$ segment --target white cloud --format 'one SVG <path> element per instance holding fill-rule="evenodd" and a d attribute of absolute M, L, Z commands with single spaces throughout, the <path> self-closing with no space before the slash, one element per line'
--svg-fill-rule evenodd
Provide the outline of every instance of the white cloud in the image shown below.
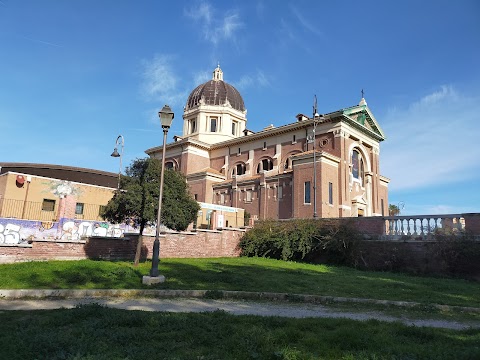
<path fill-rule="evenodd" d="M 452 99 L 458 100 L 458 97 L 452 86 L 442 85 L 439 90 L 434 92 L 431 94 L 425 96 L 416 103 L 412 104 L 412 108 L 419 109 L 421 110 L 423 107 L 430 106 L 434 105 L 442 101 Z"/>
<path fill-rule="evenodd" d="M 185 10 L 185 14 L 189 17 L 197 21 L 202 21 L 207 23 L 210 24 L 212 17 L 212 13 L 213 11 L 210 4 L 206 2 L 200 2 L 197 7 L 193 7 Z"/>
<path fill-rule="evenodd" d="M 299 22 L 303 27 L 306 30 L 318 36 L 322 36 L 323 35 L 321 31 L 314 25 L 313 25 L 301 14 L 297 8 L 292 5 L 290 6 L 294 14 Z"/>
<path fill-rule="evenodd" d="M 216 45 L 222 41 L 227 40 L 235 40 L 235 36 L 238 29 L 240 29 L 243 25 L 240 19 L 240 15 L 237 11 L 231 10 L 223 14 L 217 15 L 218 11 L 214 9 L 208 2 L 197 2 L 197 4 L 190 8 L 185 10 L 185 15 L 196 22 L 201 23 L 201 27 L 204 39 Z"/>
<path fill-rule="evenodd" d="M 381 163 L 381 172 L 392 180 L 389 190 L 395 190 L 421 188 L 433 185 L 449 183 L 478 177 L 480 173 L 480 147 L 476 145 L 480 136 L 480 127 L 478 121 L 480 110 L 480 96 L 468 97 L 459 93 L 451 86 L 443 85 L 440 89 L 425 96 L 404 109 L 397 107 L 391 111 L 380 121 L 387 137 L 386 141 L 382 144 Z"/>
<path fill-rule="evenodd" d="M 257 70 L 257 72 L 253 75 L 246 75 L 242 76 L 238 82 L 233 83 L 234 86 L 240 89 L 244 89 L 252 86 L 259 87 L 266 87 L 270 86 L 270 81 L 263 71 L 259 70 Z"/>
<path fill-rule="evenodd" d="M 312 54 L 312 50 L 311 46 L 312 42 L 306 39 L 305 37 L 298 33 L 298 26 L 294 23 L 287 22 L 284 18 L 281 18 L 278 29 L 276 30 L 277 34 L 277 41 L 275 45 L 276 50 L 281 49 L 285 51 L 291 52 L 292 46 L 298 47 L 307 53 Z"/>
<path fill-rule="evenodd" d="M 270 82 L 268 78 L 263 71 L 257 71 L 257 80 L 259 84 L 260 85 L 264 87 L 269 86 L 270 86 Z"/>
<path fill-rule="evenodd" d="M 257 2 L 256 9 L 256 13 L 258 17 L 258 18 L 263 20 L 265 12 L 265 6 L 264 2 L 260 0 L 260 1 Z"/>
<path fill-rule="evenodd" d="M 194 74 L 194 84 L 193 84 L 195 87 L 209 80 L 211 80 L 212 77 L 211 72 L 203 70 Z"/>
<path fill-rule="evenodd" d="M 297 38 L 294 33 L 291 26 L 282 18 L 280 21 L 280 32 L 283 38 L 286 38 L 290 40 L 295 41 L 297 40 Z"/>
<path fill-rule="evenodd" d="M 62 47 L 64 46 L 55 43 L 39 39 L 37 39 L 25 36 L 20 35 L 18 36 L 26 40 L 36 43 L 50 46 L 57 47 Z"/>
<path fill-rule="evenodd" d="M 142 91 L 147 100 L 158 101 L 165 104 L 174 105 L 178 105 L 186 99 L 187 91 L 178 89 L 178 79 L 173 69 L 172 62 L 173 60 L 171 56 L 163 55 L 157 55 L 151 60 L 142 60 L 142 67 L 143 68 L 142 75 L 143 79 L 142 86 Z"/>
<path fill-rule="evenodd" d="M 401 215 L 411 215 L 426 214 L 430 215 L 447 214 L 459 214 L 473 212 L 478 212 L 478 208 L 471 206 L 455 206 L 443 204 L 434 205 L 430 204 L 423 205 L 413 204 L 407 204 L 407 206 L 401 211 Z"/>

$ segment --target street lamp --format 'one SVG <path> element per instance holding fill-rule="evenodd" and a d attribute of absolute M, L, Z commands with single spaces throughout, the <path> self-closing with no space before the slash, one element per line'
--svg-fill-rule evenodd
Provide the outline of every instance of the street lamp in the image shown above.
<path fill-rule="evenodd" d="M 313 169 L 314 176 L 313 177 L 313 188 L 314 192 L 313 205 L 313 218 L 317 218 L 317 192 L 316 190 L 317 186 L 316 155 L 316 149 L 315 145 L 316 141 L 316 132 L 317 118 L 319 115 L 317 112 L 317 98 L 315 94 L 314 98 L 313 113 L 313 160 L 314 164 Z"/>
<path fill-rule="evenodd" d="M 118 182 L 117 189 L 120 190 L 120 180 L 122 168 L 122 159 L 124 147 L 124 137 L 121 135 L 119 135 L 116 140 L 115 146 L 114 150 L 111 155 L 113 157 L 119 157 L 120 159 L 120 163 L 118 177 Z M 119 154 L 118 150 L 118 146 L 121 145 L 121 151 Z M 121 143 L 120 141 L 121 139 Z"/>
<path fill-rule="evenodd" d="M 165 105 L 159 113 L 159 115 L 164 136 L 163 137 L 162 162 L 160 181 L 159 199 L 156 229 L 156 233 L 154 242 L 152 258 L 152 267 L 150 271 L 150 277 L 149 283 L 163 282 L 166 279 L 162 276 L 159 276 L 159 268 L 158 270 L 160 247 L 160 240 L 159 240 L 161 220 L 162 200 L 163 192 L 164 178 L 165 160 L 166 148 L 167 134 L 172 122 L 174 117 L 174 113 L 168 105 Z M 152 280 L 151 278 L 156 278 Z"/>

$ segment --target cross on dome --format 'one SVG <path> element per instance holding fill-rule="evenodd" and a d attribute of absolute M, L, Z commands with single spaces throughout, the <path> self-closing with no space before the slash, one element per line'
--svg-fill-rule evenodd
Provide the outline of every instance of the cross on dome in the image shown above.
<path fill-rule="evenodd" d="M 213 80 L 216 81 L 223 81 L 223 71 L 221 70 L 219 62 L 218 63 L 217 68 L 214 70 L 213 75 Z"/>

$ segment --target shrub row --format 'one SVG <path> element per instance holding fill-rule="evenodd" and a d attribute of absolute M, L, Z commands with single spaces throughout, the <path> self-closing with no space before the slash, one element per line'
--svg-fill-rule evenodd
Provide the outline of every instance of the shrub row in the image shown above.
<path fill-rule="evenodd" d="M 286 221 L 267 220 L 256 223 L 254 228 L 247 232 L 241 240 L 239 244 L 242 256 L 256 256 L 295 261 L 319 262 L 320 261 L 348 265 L 353 263 L 356 250 L 361 235 L 354 227 L 351 221 L 341 221 L 337 219 L 297 219 Z"/>
<path fill-rule="evenodd" d="M 296 219 L 287 221 L 269 220 L 257 222 L 254 228 L 245 233 L 239 244 L 242 256 L 252 256 L 265 257 L 293 261 L 303 261 L 313 263 L 331 263 L 369 270 L 392 271 L 399 271 L 417 274 L 444 275 L 475 279 L 480 280 L 480 242 L 473 237 L 463 233 L 454 233 L 447 231 L 438 231 L 435 235 L 436 241 L 401 241 L 365 241 L 362 234 L 357 231 L 352 221 L 348 219 Z"/>

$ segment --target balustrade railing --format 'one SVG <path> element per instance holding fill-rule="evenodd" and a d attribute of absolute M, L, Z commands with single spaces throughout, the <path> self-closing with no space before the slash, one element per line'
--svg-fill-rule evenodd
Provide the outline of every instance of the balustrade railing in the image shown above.
<path fill-rule="evenodd" d="M 429 240 L 433 239 L 436 232 L 441 231 L 447 231 L 453 233 L 460 233 L 465 227 L 465 221 L 461 214 L 449 214 L 447 215 L 422 215 L 400 216 L 390 216 L 384 217 L 385 221 L 384 236 L 387 239 L 398 240 L 396 239 Z"/>

